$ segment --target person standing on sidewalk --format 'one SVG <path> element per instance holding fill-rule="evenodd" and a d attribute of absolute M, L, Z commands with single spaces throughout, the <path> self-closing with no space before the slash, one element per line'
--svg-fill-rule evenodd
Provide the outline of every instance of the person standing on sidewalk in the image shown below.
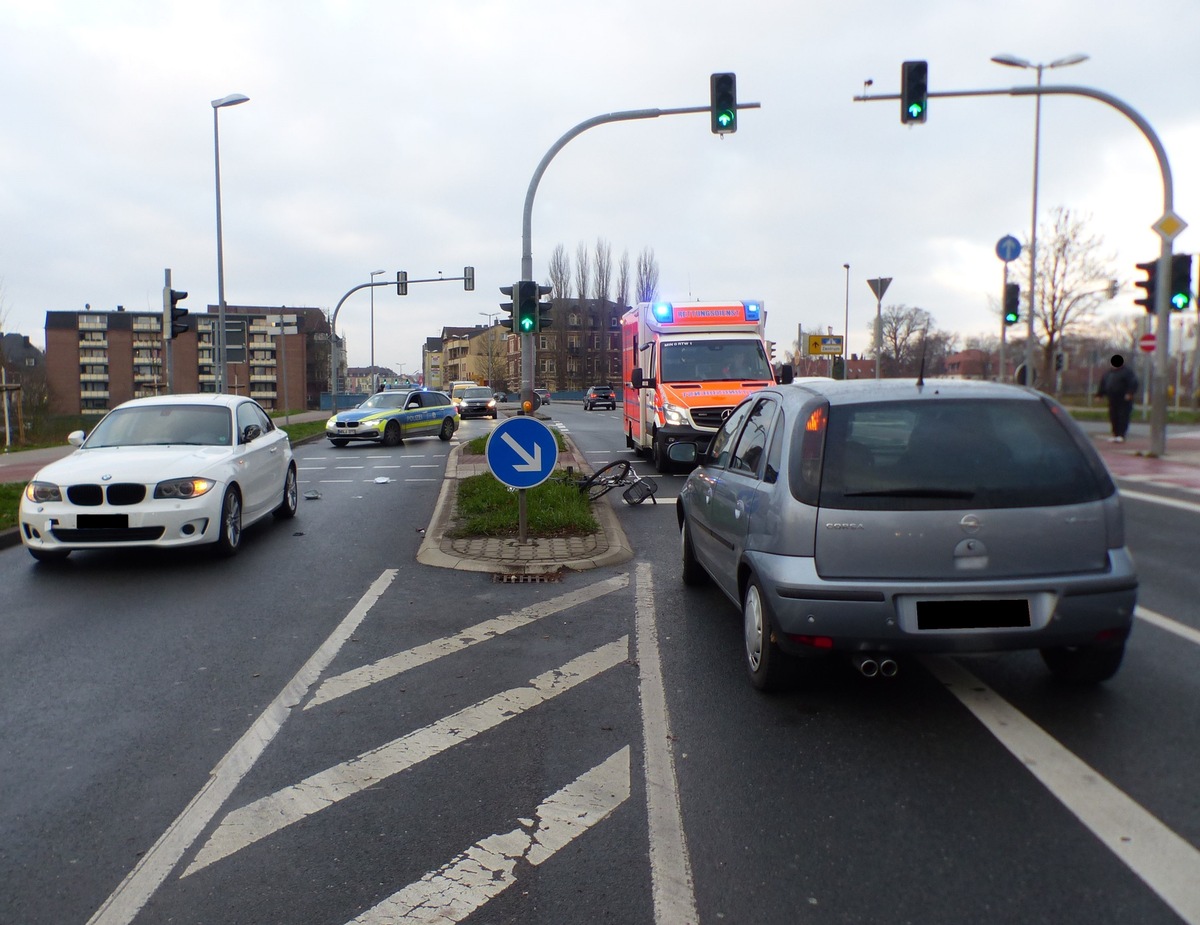
<path fill-rule="evenodd" d="M 1110 442 L 1124 442 L 1134 404 L 1135 397 L 1139 384 L 1137 377 L 1131 368 L 1125 365 L 1124 358 L 1119 354 L 1114 354 L 1110 360 L 1111 370 L 1105 372 L 1099 384 L 1098 395 L 1107 399 L 1111 431 Z"/>

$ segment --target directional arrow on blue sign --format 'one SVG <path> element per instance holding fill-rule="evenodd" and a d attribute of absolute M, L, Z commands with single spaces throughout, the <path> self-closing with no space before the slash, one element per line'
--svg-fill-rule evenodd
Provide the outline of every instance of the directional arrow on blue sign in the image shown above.
<path fill-rule="evenodd" d="M 509 487 L 521 489 L 534 487 L 547 479 L 557 463 L 558 448 L 554 435 L 548 427 L 536 418 L 525 416 L 515 416 L 504 421 L 491 432 L 486 445 L 485 454 L 489 468 L 498 480 Z"/>

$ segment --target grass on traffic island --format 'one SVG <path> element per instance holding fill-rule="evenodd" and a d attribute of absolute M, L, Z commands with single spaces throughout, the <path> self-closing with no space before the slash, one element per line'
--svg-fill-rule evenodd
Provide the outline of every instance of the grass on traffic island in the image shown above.
<path fill-rule="evenodd" d="M 515 537 L 519 535 L 519 500 L 517 491 L 506 486 L 488 472 L 460 480 L 457 487 L 457 520 L 447 534 L 455 538 L 476 537 Z M 565 470 L 557 469 L 542 484 L 526 490 L 528 536 L 553 537 L 587 535 L 597 531 L 600 527 L 591 512 L 590 500 L 578 490 L 577 482 L 568 478 Z M 469 442 L 464 449 L 464 455 L 484 456 L 486 437 L 481 437 Z M 566 448 L 561 434 L 554 431 L 560 454 Z"/>

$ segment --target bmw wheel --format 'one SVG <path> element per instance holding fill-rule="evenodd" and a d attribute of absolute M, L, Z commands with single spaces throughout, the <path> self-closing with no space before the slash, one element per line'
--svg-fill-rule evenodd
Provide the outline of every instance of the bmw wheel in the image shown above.
<path fill-rule="evenodd" d="M 402 441 L 401 427 L 398 421 L 392 420 L 386 425 L 382 440 L 383 445 L 391 447 L 399 445 Z"/>
<path fill-rule="evenodd" d="M 439 439 L 445 442 L 450 441 L 453 436 L 455 429 L 453 419 L 445 417 L 438 435 Z"/>
<path fill-rule="evenodd" d="M 219 531 L 216 545 L 218 554 L 230 558 L 238 552 L 242 536 L 242 508 L 240 496 L 235 487 L 229 486 L 226 490 L 222 505 L 219 526 Z"/>

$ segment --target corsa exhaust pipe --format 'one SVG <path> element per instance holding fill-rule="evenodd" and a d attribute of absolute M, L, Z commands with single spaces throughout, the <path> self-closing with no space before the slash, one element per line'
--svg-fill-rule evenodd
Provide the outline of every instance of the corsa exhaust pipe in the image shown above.
<path fill-rule="evenodd" d="M 856 655 L 851 659 L 863 677 L 871 678 L 876 677 L 880 671 L 880 667 L 876 659 L 870 656 L 860 655 Z"/>
<path fill-rule="evenodd" d="M 888 678 L 893 678 L 897 676 L 899 668 L 898 663 L 893 659 L 889 657 L 885 657 L 879 660 L 879 672 L 881 677 Z"/>

